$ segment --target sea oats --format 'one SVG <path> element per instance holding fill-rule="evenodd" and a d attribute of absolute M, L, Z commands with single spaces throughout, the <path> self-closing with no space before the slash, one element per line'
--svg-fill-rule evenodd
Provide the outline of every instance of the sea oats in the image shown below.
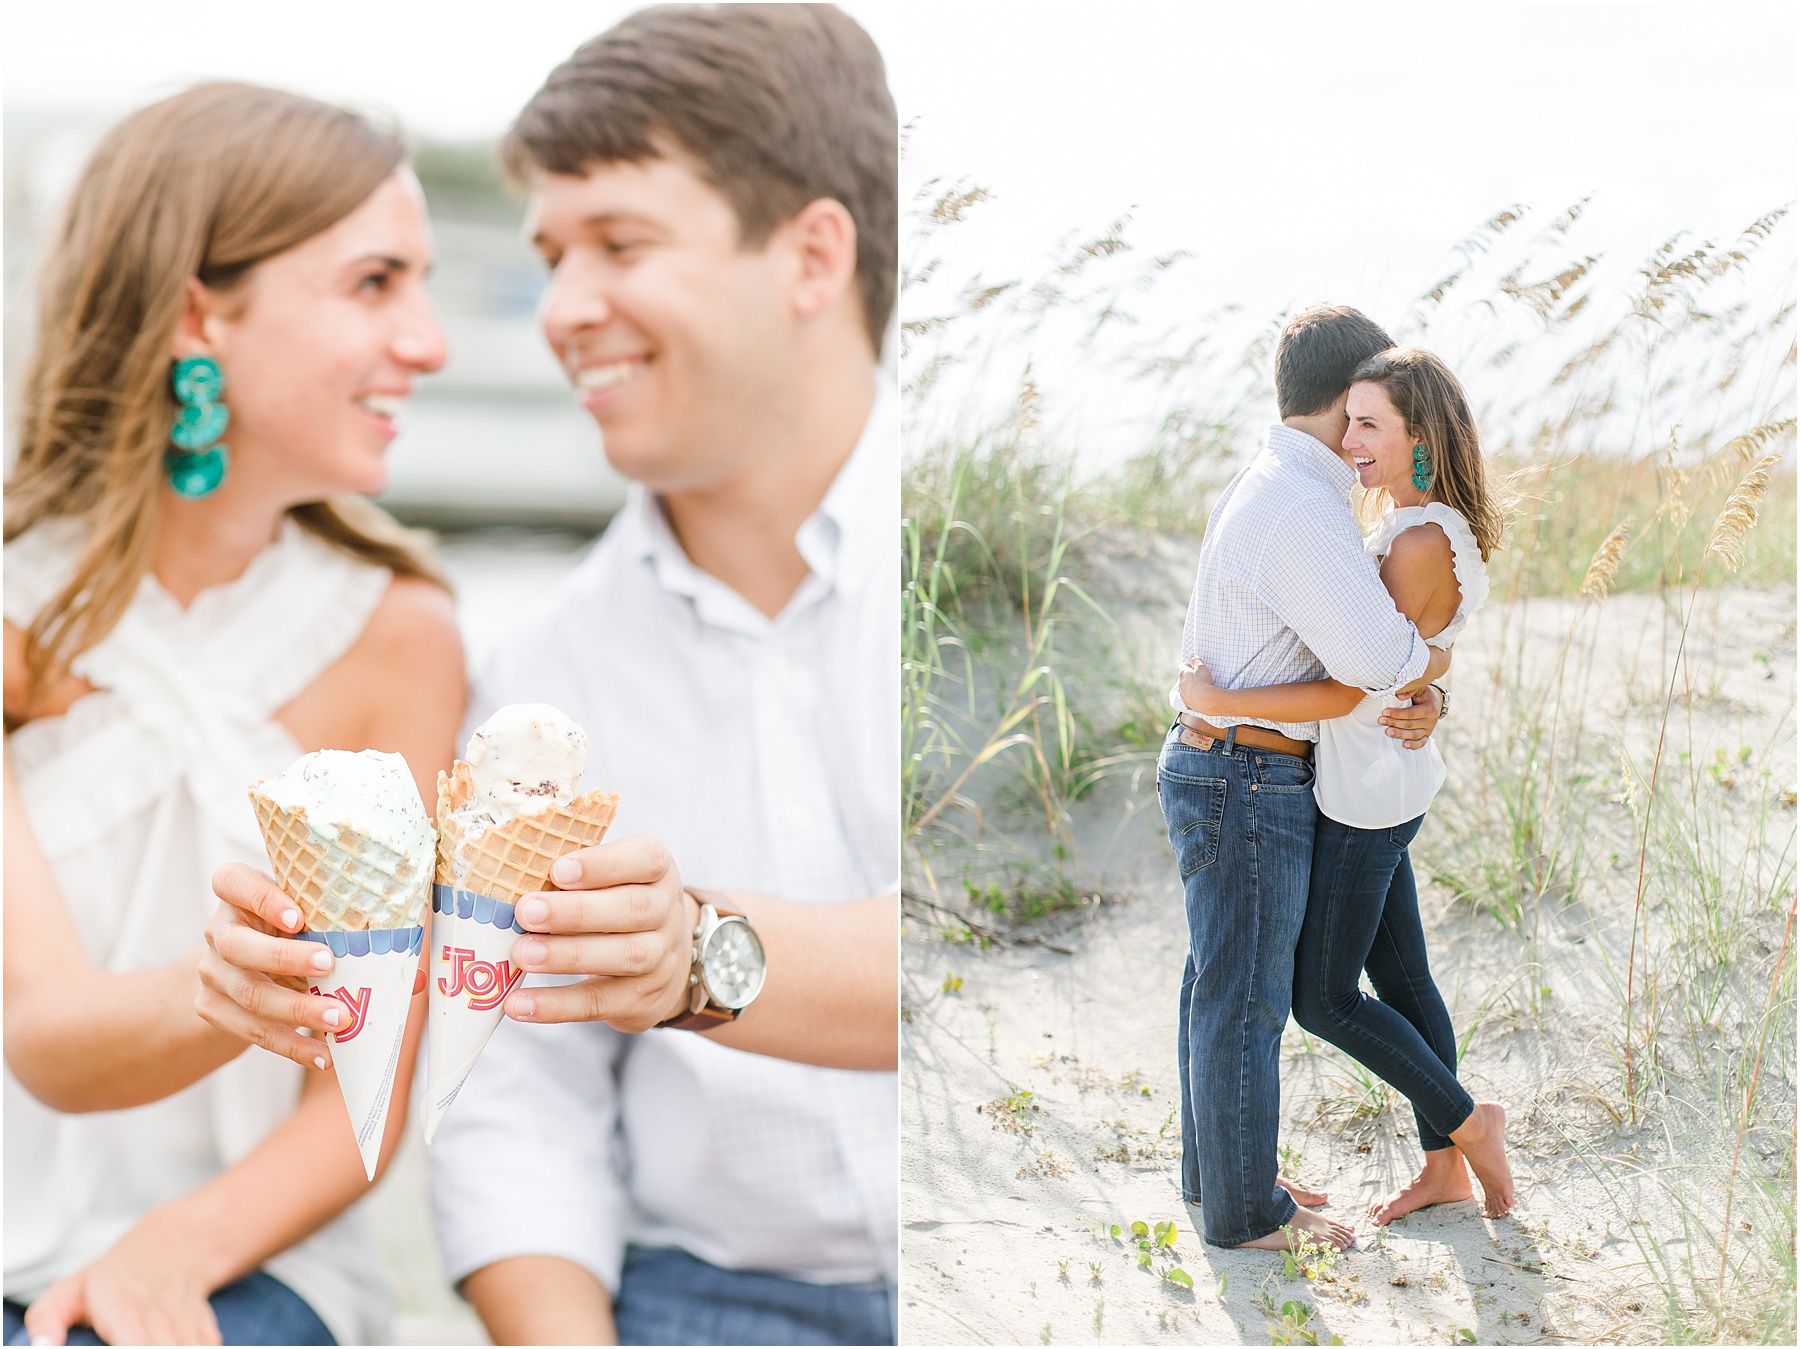
<path fill-rule="evenodd" d="M 1691 505 L 1684 495 L 1692 474 L 1676 465 L 1681 450 L 1678 438 L 1679 425 L 1670 428 L 1668 445 L 1664 451 L 1668 462 L 1658 469 L 1662 499 L 1651 520 L 1666 518 L 1678 529 L 1686 525 L 1691 515 Z"/>
<path fill-rule="evenodd" d="M 1796 418 L 1788 417 L 1761 423 L 1747 432 L 1732 439 L 1713 456 L 1707 472 L 1707 483 L 1709 488 L 1727 480 L 1772 442 L 1794 434 Z"/>
<path fill-rule="evenodd" d="M 1597 603 L 1603 602 L 1609 592 L 1625 550 L 1628 534 L 1635 522 L 1635 517 L 1627 517 L 1612 530 L 1596 551 L 1580 585 L 1579 594 Z"/>
<path fill-rule="evenodd" d="M 1782 206 L 1772 210 L 1745 227 L 1740 237 L 1761 242 L 1767 240 L 1774 233 L 1774 227 L 1789 213 L 1790 207 Z"/>
<path fill-rule="evenodd" d="M 1704 556 L 1717 556 L 1728 571 L 1736 573 L 1745 561 L 1743 547 L 1747 533 L 1757 522 L 1759 504 L 1769 485 L 1770 478 L 1769 469 L 1779 461 L 1781 456 L 1773 455 L 1764 458 L 1741 480 L 1727 499 L 1715 523 Z"/>
<path fill-rule="evenodd" d="M 946 224 L 961 221 L 970 209 L 990 198 L 991 190 L 983 186 L 965 186 L 964 181 L 959 180 L 958 184 L 945 192 L 933 203 L 929 215 L 934 224 Z"/>
<path fill-rule="evenodd" d="M 994 285 L 965 287 L 963 297 L 968 309 L 972 312 L 978 312 L 984 309 L 1005 294 L 1014 289 L 1020 284 L 1016 279 Z"/>
<path fill-rule="evenodd" d="M 1015 402 L 1014 419 L 1015 435 L 1020 446 L 1035 442 L 1037 429 L 1039 425 L 1042 399 L 1041 393 L 1028 365 Z"/>

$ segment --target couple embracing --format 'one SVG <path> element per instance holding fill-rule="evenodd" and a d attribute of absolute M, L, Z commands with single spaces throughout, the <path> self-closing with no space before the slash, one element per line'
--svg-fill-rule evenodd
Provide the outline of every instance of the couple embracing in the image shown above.
<path fill-rule="evenodd" d="M 1280 336 L 1275 374 L 1280 416 L 1264 451 L 1225 488 L 1210 517 L 1183 635 L 1183 667 L 1171 698 L 1179 710 L 1159 758 L 1158 793 L 1182 878 L 1190 940 L 1179 1005 L 1183 1199 L 1200 1208 L 1204 1239 L 1218 1246 L 1282 1249 L 1307 1241 L 1345 1249 L 1355 1230 L 1317 1211 L 1328 1197 L 1278 1174 L 1279 1049 L 1288 1017 L 1363 1063 L 1411 1101 L 1425 1161 L 1413 1181 L 1368 1209 L 1378 1226 L 1423 1206 L 1471 1198 L 1473 1170 L 1487 1217 L 1502 1217 L 1514 1202 L 1500 1104 L 1474 1101 L 1456 1078 L 1456 1036 L 1430 970 L 1408 849 L 1447 770 L 1429 738 L 1446 706 L 1441 686 L 1453 641 L 1487 596 L 1486 565 L 1504 526 L 1483 462 L 1473 416 L 1457 378 L 1429 351 L 1398 348 L 1376 323 L 1351 308 L 1318 306 L 1296 316 Z M 1351 510 L 1352 489 L 1361 485 L 1365 507 L 1385 507 L 1365 539 Z M 1365 971 L 1377 997 L 1360 991 Z"/>

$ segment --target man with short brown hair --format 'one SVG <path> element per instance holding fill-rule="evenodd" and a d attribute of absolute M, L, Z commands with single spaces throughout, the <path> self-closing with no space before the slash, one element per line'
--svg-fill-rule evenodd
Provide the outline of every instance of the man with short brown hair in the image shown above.
<path fill-rule="evenodd" d="M 436 1225 L 447 1269 L 500 1343 L 893 1343 L 897 1273 L 898 456 L 895 396 L 875 366 L 896 290 L 897 126 L 878 51 L 858 25 L 830 5 L 663 6 L 633 15 L 559 65 L 516 120 L 504 154 L 532 191 L 526 228 L 552 275 L 539 311 L 545 334 L 633 491 L 601 541 L 537 616 L 503 642 L 476 683 L 468 726 L 509 702 L 552 702 L 587 731 L 591 780 L 621 794 L 612 839 L 558 860 L 553 893 L 521 899 L 513 958 L 530 976 L 447 1113 L 431 1149 Z M 747 1000 L 718 993 L 704 949 L 720 931 L 738 932 L 722 972 Z"/>
<path fill-rule="evenodd" d="M 896 120 L 879 53 L 862 29 L 834 6 L 811 4 L 736 4 L 715 6 L 660 6 L 635 13 L 557 67 L 519 115 L 501 148 L 511 175 L 526 182 L 539 173 L 579 176 L 594 163 L 632 163 L 685 154 L 736 211 L 745 246 L 761 246 L 779 225 L 815 199 L 828 198 L 844 205 L 856 227 L 856 278 L 871 345 L 879 351 L 894 303 L 897 275 Z"/>
<path fill-rule="evenodd" d="M 1367 358 L 1394 347 L 1393 339 L 1377 323 L 1349 306 L 1316 305 L 1301 311 L 1285 325 L 1277 345 L 1274 375 L 1279 415 L 1284 419 L 1330 414 L 1347 393 L 1349 376 Z M 1341 448 L 1342 432 L 1324 442 L 1331 448 Z"/>

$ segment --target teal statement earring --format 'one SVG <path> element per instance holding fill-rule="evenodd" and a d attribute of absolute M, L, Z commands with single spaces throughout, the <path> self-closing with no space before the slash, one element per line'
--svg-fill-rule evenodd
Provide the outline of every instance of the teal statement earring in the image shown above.
<path fill-rule="evenodd" d="M 229 424 L 229 410 L 219 399 L 225 386 L 223 371 L 211 356 L 197 355 L 184 358 L 175 364 L 172 376 L 172 389 L 182 405 L 170 430 L 171 448 L 165 451 L 165 472 L 174 491 L 191 500 L 205 497 L 218 487 L 226 474 L 228 447 L 218 442 Z"/>
<path fill-rule="evenodd" d="M 1435 475 L 1426 447 L 1421 443 L 1415 445 L 1413 452 L 1413 461 L 1412 484 L 1420 492 L 1428 491 L 1435 479 Z"/>

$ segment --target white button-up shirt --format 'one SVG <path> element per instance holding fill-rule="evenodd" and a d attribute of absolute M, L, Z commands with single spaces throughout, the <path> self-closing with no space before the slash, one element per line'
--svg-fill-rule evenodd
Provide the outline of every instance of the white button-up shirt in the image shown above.
<path fill-rule="evenodd" d="M 1317 680 L 1326 677 L 1385 696 L 1422 675 L 1430 654 L 1413 625 L 1398 612 L 1363 541 L 1349 505 L 1356 471 L 1320 440 L 1279 423 L 1271 427 L 1266 448 L 1226 487 L 1211 511 L 1183 633 L 1183 660 L 1199 655 L 1216 685 L 1228 689 Z M 1294 739 L 1318 740 L 1318 722 L 1284 723 L 1245 717 L 1208 716 L 1217 725 L 1247 724 L 1270 727 Z M 1178 687 L 1170 692 L 1172 707 L 1182 708 Z"/>
<path fill-rule="evenodd" d="M 542 701 L 560 707 L 584 728 L 591 744 L 584 784 L 621 795 L 613 836 L 646 831 L 666 842 L 686 883 L 824 904 L 899 891 L 898 445 L 894 395 L 884 384 L 859 443 L 795 541 L 811 572 L 774 620 L 687 559 L 655 499 L 638 487 L 595 548 L 537 616 L 500 645 L 476 686 L 470 728 L 507 702 Z M 542 1026 L 503 1021 L 442 1124 L 430 1152 L 437 1232 L 451 1281 L 505 1257 L 544 1253 L 580 1263 L 616 1293 L 625 1244 L 678 1247 L 722 1267 L 765 1271 L 816 1283 L 898 1282 L 898 1075 L 815 1067 L 748 1054 L 677 1029 L 626 1036 L 601 1023 Z"/>

